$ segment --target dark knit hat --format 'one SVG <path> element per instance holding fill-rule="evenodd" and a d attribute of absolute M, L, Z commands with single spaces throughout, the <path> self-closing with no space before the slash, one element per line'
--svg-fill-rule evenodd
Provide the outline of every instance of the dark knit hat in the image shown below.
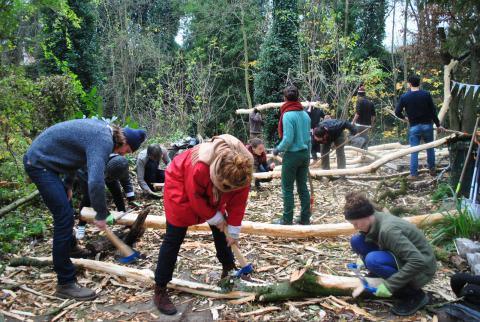
<path fill-rule="evenodd" d="M 120 180 L 127 179 L 129 175 L 129 167 L 128 160 L 124 157 L 120 155 L 113 155 L 107 163 L 105 171 L 105 177 L 107 181 Z"/>
<path fill-rule="evenodd" d="M 146 133 L 144 130 L 140 130 L 128 128 L 123 128 L 123 133 L 125 137 L 127 142 L 130 146 L 133 152 L 137 150 L 146 138 Z"/>

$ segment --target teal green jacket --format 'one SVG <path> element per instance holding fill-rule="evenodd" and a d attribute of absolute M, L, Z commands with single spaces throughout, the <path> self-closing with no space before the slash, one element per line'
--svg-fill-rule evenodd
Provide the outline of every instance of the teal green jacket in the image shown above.
<path fill-rule="evenodd" d="M 365 237 L 365 242 L 372 242 L 378 245 L 380 249 L 391 252 L 394 256 L 399 269 L 398 272 L 389 277 L 385 283 L 388 289 L 392 292 L 399 290 L 408 284 L 414 288 L 420 288 L 432 280 L 437 268 L 435 255 L 431 246 L 422 232 L 414 225 L 405 220 L 392 215 L 379 212 L 374 213 L 375 221 L 368 232 Z"/>
<path fill-rule="evenodd" d="M 311 143 L 310 132 L 310 119 L 308 115 L 305 111 L 292 111 L 286 112 L 283 116 L 283 137 L 281 142 L 277 147 L 278 150 L 282 152 L 294 152 L 303 150 L 307 149 L 310 150 Z"/>

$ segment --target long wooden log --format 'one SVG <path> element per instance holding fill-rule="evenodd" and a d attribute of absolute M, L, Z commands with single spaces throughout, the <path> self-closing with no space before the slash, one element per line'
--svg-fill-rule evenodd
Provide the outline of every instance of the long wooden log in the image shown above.
<path fill-rule="evenodd" d="M 253 235 L 270 236 L 288 238 L 303 238 L 318 237 L 327 238 L 354 234 L 356 229 L 348 222 L 332 224 L 306 225 L 280 225 L 247 221 L 242 221 L 242 234 Z M 443 219 L 443 214 L 439 213 L 434 214 L 422 215 L 409 217 L 405 217 L 404 219 L 418 226 L 428 225 Z M 166 225 L 166 221 L 164 216 L 157 216 L 149 215 L 145 221 L 145 228 L 165 229 Z M 81 219 L 90 222 L 94 222 L 96 212 L 91 208 L 84 207 L 81 211 Z M 121 225 L 131 225 L 136 219 L 137 215 L 133 213 L 129 213 L 115 223 Z M 210 231 L 209 225 L 205 223 L 203 224 L 188 227 L 190 231 Z M 111 213 L 116 216 L 116 212 Z"/>
<path fill-rule="evenodd" d="M 278 301 L 299 298 L 317 296 L 342 295 L 348 296 L 362 288 L 362 284 L 357 277 L 348 277 L 331 275 L 313 272 L 306 269 L 293 272 L 289 281 L 285 281 L 273 284 L 259 284 L 244 282 L 236 278 L 231 287 L 237 288 L 237 290 L 227 291 L 217 286 L 173 278 L 167 287 L 185 292 L 218 299 L 235 299 L 249 297 L 253 296 L 257 300 L 265 302 Z M 138 281 L 143 285 L 150 286 L 154 284 L 154 272 L 148 269 L 138 269 L 106 262 L 97 261 L 85 259 L 72 259 L 73 264 L 90 270 L 109 274 Z M 43 266 L 52 264 L 51 257 L 25 257 L 21 258 L 15 258 L 10 261 L 10 266 L 37 265 Z M 368 284 L 374 287 L 379 285 L 384 280 L 377 278 L 367 278 Z"/>
<path fill-rule="evenodd" d="M 0 209 L 0 219 L 4 215 L 22 205 L 32 200 L 38 195 L 39 195 L 39 191 L 37 190 L 32 193 L 24 197 L 19 199 L 12 203 Z"/>
<path fill-rule="evenodd" d="M 459 136 L 456 133 L 451 135 L 428 143 L 404 149 L 388 154 L 366 166 L 356 168 L 328 170 L 310 170 L 310 175 L 314 178 L 318 178 L 326 176 L 351 175 L 356 175 L 374 172 L 383 165 L 394 160 L 415 152 L 417 152 L 431 148 L 438 147 Z M 282 174 L 275 171 L 271 172 L 255 173 L 254 178 L 259 179 L 280 178 Z"/>
<path fill-rule="evenodd" d="M 278 108 L 280 107 L 285 103 L 283 102 L 279 103 L 268 103 L 260 105 L 255 106 L 255 108 L 259 111 L 261 111 L 273 108 Z M 329 105 L 327 103 L 315 102 L 311 102 L 305 101 L 307 102 L 301 102 L 301 103 L 303 107 L 307 107 L 311 106 L 315 108 L 328 108 Z M 236 110 L 236 114 L 249 114 L 254 111 L 253 107 L 252 109 L 238 109 Z"/>
<path fill-rule="evenodd" d="M 121 277 L 136 280 L 148 286 L 154 285 L 154 272 L 149 269 L 137 269 L 130 267 L 119 265 L 113 263 L 84 259 L 70 258 L 74 265 L 98 272 L 102 272 Z M 194 294 L 220 299 L 234 299 L 252 295 L 253 293 L 238 291 L 224 293 L 220 287 L 196 282 L 189 281 L 173 278 L 171 282 L 167 286 L 170 288 Z M 52 263 L 52 257 L 22 257 L 24 258 L 12 259 L 10 262 L 10 266 L 32 265 L 36 265 L 35 262 L 44 266 Z"/>

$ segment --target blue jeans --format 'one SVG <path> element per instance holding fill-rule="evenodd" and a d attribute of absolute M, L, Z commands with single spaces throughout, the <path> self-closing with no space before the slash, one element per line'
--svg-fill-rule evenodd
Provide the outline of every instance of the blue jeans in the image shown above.
<path fill-rule="evenodd" d="M 421 138 L 426 143 L 433 142 L 433 124 L 416 124 L 418 125 L 411 126 L 409 130 L 409 143 L 411 147 L 420 145 Z M 416 152 L 411 154 L 410 163 L 410 173 L 413 177 L 418 175 L 418 152 Z M 427 161 L 429 169 L 435 169 L 435 155 L 434 148 L 429 148 L 431 149 L 427 149 Z"/>
<path fill-rule="evenodd" d="M 394 256 L 389 252 L 380 250 L 376 244 L 365 242 L 365 236 L 361 234 L 356 234 L 351 239 L 351 246 L 354 252 L 361 256 L 364 262 L 366 267 L 371 273 L 384 279 L 386 279 L 398 271 L 398 268 Z"/>
<path fill-rule="evenodd" d="M 58 173 L 44 168 L 35 167 L 29 164 L 26 155 L 24 158 L 24 167 L 26 172 L 38 189 L 43 200 L 53 216 L 53 242 L 52 253 L 54 270 L 57 274 L 58 284 L 67 284 L 75 281 L 76 270 L 70 259 L 70 251 L 73 241 L 74 212 L 72 206 L 67 197 L 65 187 Z"/>

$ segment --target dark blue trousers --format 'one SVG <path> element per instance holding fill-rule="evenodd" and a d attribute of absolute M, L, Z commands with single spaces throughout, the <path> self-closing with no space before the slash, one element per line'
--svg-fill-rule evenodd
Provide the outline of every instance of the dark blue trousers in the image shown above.
<path fill-rule="evenodd" d="M 364 262 L 366 267 L 370 272 L 379 277 L 386 279 L 398 271 L 398 268 L 394 256 L 389 252 L 380 250 L 378 246 L 372 243 L 365 242 L 365 236 L 360 234 L 356 234 L 351 239 L 351 246 L 354 252 L 361 256 Z"/>
<path fill-rule="evenodd" d="M 30 165 L 25 155 L 24 160 L 24 165 L 26 172 L 38 189 L 43 200 L 53 216 L 53 242 L 52 253 L 54 270 L 57 274 L 58 284 L 67 284 L 75 281 L 76 270 L 70 259 L 70 251 L 73 241 L 74 212 L 72 206 L 67 197 L 65 187 L 58 173 L 44 168 L 40 168 Z"/>

